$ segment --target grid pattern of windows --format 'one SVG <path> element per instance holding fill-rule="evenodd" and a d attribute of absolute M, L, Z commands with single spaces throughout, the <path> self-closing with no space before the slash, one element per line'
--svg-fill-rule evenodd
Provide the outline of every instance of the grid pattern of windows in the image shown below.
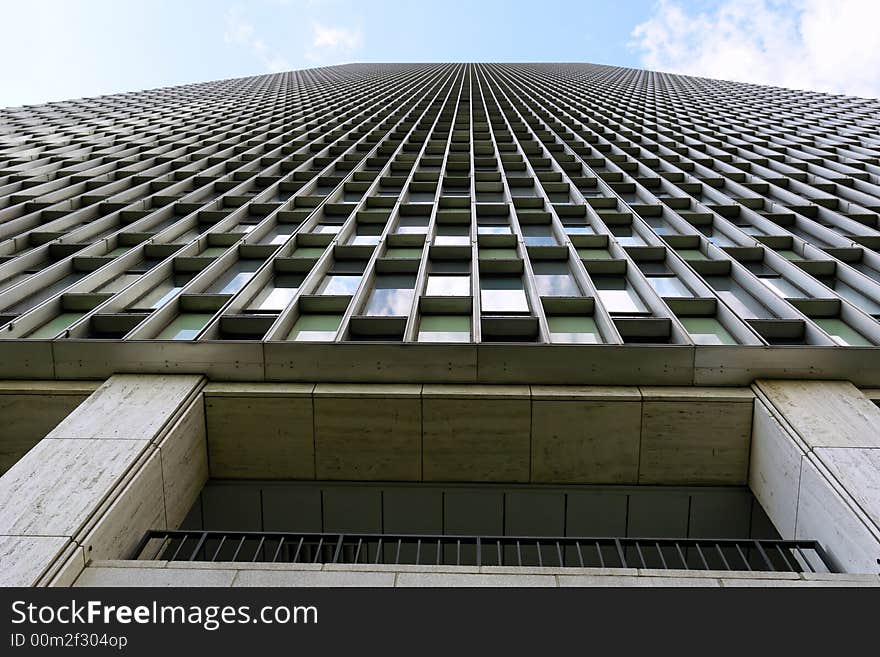
<path fill-rule="evenodd" d="M 332 67 L 0 110 L 0 328 L 4 340 L 117 340 L 349 342 L 507 342 L 601 344 L 877 346 L 880 340 L 880 101 L 586 64 L 373 64 Z"/>

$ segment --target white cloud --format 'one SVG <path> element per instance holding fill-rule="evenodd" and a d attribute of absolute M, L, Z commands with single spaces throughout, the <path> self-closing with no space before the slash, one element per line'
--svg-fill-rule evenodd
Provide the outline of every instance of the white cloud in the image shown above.
<path fill-rule="evenodd" d="M 311 27 L 311 46 L 305 53 L 306 58 L 314 62 L 337 62 L 347 58 L 364 46 L 364 38 L 362 30 L 358 28 L 325 25 L 314 21 Z"/>
<path fill-rule="evenodd" d="M 254 26 L 243 17 L 238 9 L 232 8 L 225 13 L 225 21 L 224 42 L 247 47 L 263 64 L 268 72 L 272 73 L 290 70 L 292 68 L 285 57 L 268 46 L 265 41 L 257 36 Z"/>
<path fill-rule="evenodd" d="M 630 47 L 641 53 L 641 64 L 647 68 L 684 74 L 880 98 L 880 40 L 877 27 L 880 22 L 880 2 L 876 0 L 725 0 L 710 12 L 691 13 L 675 0 L 659 0 L 650 19 L 634 27 Z"/>

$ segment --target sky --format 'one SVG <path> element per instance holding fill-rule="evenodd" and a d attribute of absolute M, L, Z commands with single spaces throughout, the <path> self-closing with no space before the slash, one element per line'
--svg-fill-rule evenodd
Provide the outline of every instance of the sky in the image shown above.
<path fill-rule="evenodd" d="M 592 62 L 880 98 L 880 0 L 524 0 L 441 0 L 432 2 L 360 0 L 0 0 L 3 34 L 0 62 L 0 107 L 21 105 L 350 62 L 498 61 Z"/>

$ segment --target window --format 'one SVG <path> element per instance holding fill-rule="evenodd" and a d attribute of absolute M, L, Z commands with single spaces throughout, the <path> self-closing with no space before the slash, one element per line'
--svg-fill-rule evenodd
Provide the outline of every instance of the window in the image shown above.
<path fill-rule="evenodd" d="M 401 234 L 426 234 L 429 217 L 425 216 L 405 216 L 400 218 L 399 222 L 397 226 L 396 233 Z M 431 195 L 431 200 L 433 200 L 433 195 Z"/>
<path fill-rule="evenodd" d="M 566 261 L 535 261 L 533 267 L 538 291 L 541 296 L 581 296 L 581 291 L 574 279 Z"/>
<path fill-rule="evenodd" d="M 299 224 L 277 224 L 258 242 L 261 244 L 277 245 L 282 244 L 295 232 Z"/>
<path fill-rule="evenodd" d="M 723 326 L 717 319 L 710 317 L 682 317 L 680 321 L 695 343 L 701 345 L 733 345 L 738 344 L 734 338 Z"/>
<path fill-rule="evenodd" d="M 393 275 L 383 274 L 376 277 L 373 289 L 365 307 L 365 314 L 372 316 L 405 316 L 409 315 L 415 284 L 415 275 Z"/>
<path fill-rule="evenodd" d="M 619 226 L 621 225 L 610 226 L 611 231 L 618 243 L 624 246 L 639 246 L 646 245 L 645 240 L 634 231 L 632 225 Z"/>
<path fill-rule="evenodd" d="M 715 290 L 719 297 L 741 317 L 745 319 L 751 319 L 762 318 L 766 319 L 776 317 L 762 303 L 729 277 L 721 276 L 708 276 L 704 279 Z"/>
<path fill-rule="evenodd" d="M 529 246 L 554 246 L 558 244 L 552 234 L 550 225 L 544 224 L 527 224 L 522 226 L 522 230 L 525 244 Z"/>
<path fill-rule="evenodd" d="M 238 260 L 217 278 L 206 290 L 207 293 L 218 294 L 235 294 L 249 281 L 262 263 L 262 261 L 250 260 Z"/>
<path fill-rule="evenodd" d="M 294 275 L 276 274 L 273 281 L 266 285 L 247 308 L 252 311 L 271 312 L 279 312 L 287 306 L 296 294 L 304 278 L 302 275 Z"/>
<path fill-rule="evenodd" d="M 329 295 L 352 296 L 356 291 L 362 279 L 362 274 L 327 274 L 315 292 L 320 295 Z"/>
<path fill-rule="evenodd" d="M 64 312 L 40 327 L 26 337 L 33 339 L 47 339 L 52 338 L 64 331 L 86 314 L 83 312 L 72 312 L 74 313 Z"/>
<path fill-rule="evenodd" d="M 287 340 L 298 341 L 315 341 L 328 342 L 333 341 L 335 337 L 342 319 L 342 315 L 332 314 L 307 314 L 299 316 L 288 336 Z"/>
<path fill-rule="evenodd" d="M 609 313 L 624 314 L 646 314 L 650 312 L 643 301 L 632 287 L 627 279 L 621 276 L 595 276 L 593 280 L 602 303 Z"/>
<path fill-rule="evenodd" d="M 418 337 L 418 342 L 469 342 L 471 337 L 470 330 L 470 317 L 465 315 L 425 315 L 420 318 Z"/>
<path fill-rule="evenodd" d="M 378 244 L 382 232 L 384 228 L 384 224 L 359 224 L 356 229 L 356 233 L 352 237 L 349 244 L 354 245 L 374 245 Z"/>
<path fill-rule="evenodd" d="M 481 219 L 478 224 L 478 235 L 508 235 L 512 233 L 510 225 L 507 220 L 493 220 Z"/>
<path fill-rule="evenodd" d="M 470 276 L 466 275 L 429 275 L 425 295 L 428 296 L 469 296 L 471 293 Z"/>
<path fill-rule="evenodd" d="M 816 318 L 811 320 L 816 324 L 832 338 L 837 344 L 845 346 L 870 346 L 873 344 L 862 335 L 839 318 Z"/>
<path fill-rule="evenodd" d="M 434 244 L 438 246 L 470 246 L 470 241 L 469 226 L 465 225 L 439 225 L 437 228 L 437 234 L 434 240 Z"/>
<path fill-rule="evenodd" d="M 155 338 L 159 340 L 193 340 L 207 324 L 213 315 L 208 313 L 184 313 L 179 315 L 171 322 Z"/>
<path fill-rule="evenodd" d="M 673 276 L 650 276 L 646 278 L 659 296 L 664 297 L 689 298 L 693 298 L 694 294 L 681 280 Z"/>
<path fill-rule="evenodd" d="M 771 276 L 763 276 L 759 278 L 769 289 L 779 296 L 785 298 L 801 298 L 809 296 L 801 289 L 780 275 L 775 275 Z"/>
<path fill-rule="evenodd" d="M 550 332 L 551 343 L 598 343 L 602 342 L 595 320 L 591 317 L 579 316 L 551 316 L 547 318 Z"/>
<path fill-rule="evenodd" d="M 481 294 L 481 305 L 483 312 L 498 313 L 525 314 L 529 312 L 529 307 L 522 281 L 519 277 L 490 276 L 481 278 L 480 282 Z"/>
<path fill-rule="evenodd" d="M 179 292 L 180 292 L 193 276 L 188 274 L 184 275 L 175 274 L 167 278 L 157 285 L 134 303 L 131 308 L 151 310 L 160 308 Z"/>

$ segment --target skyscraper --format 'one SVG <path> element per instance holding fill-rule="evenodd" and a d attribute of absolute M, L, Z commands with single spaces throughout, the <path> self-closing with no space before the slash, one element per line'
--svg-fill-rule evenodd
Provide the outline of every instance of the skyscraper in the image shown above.
<path fill-rule="evenodd" d="M 357 64 L 0 110 L 0 500 L 0 583 L 15 584 L 205 583 L 375 584 L 490 583 L 536 576 L 543 583 L 749 582 L 757 570 L 795 586 L 826 579 L 880 585 L 880 101 L 588 64 Z"/>

